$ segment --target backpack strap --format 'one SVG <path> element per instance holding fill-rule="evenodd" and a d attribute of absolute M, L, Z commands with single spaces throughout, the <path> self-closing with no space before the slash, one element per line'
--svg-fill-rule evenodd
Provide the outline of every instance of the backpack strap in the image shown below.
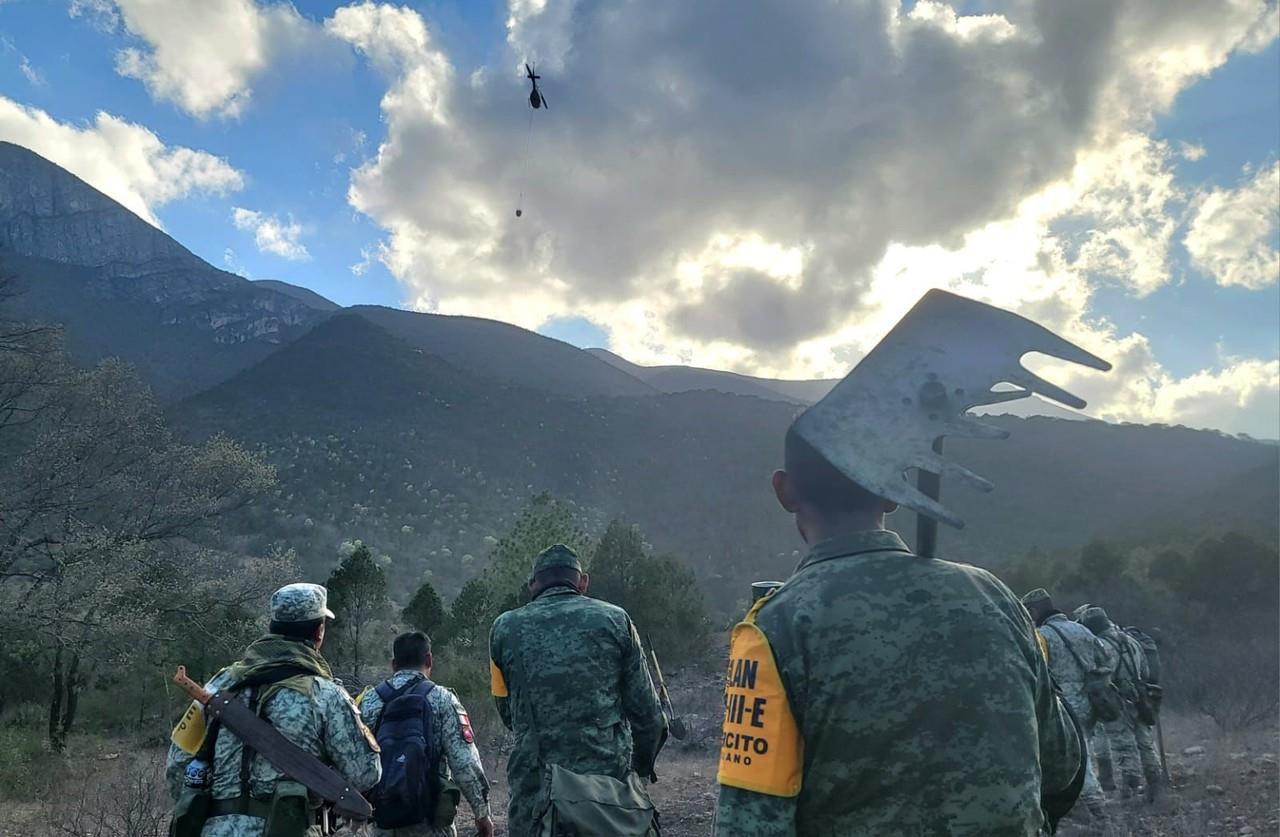
<path fill-rule="evenodd" d="M 406 694 L 419 694 L 424 698 L 435 688 L 436 684 L 428 678 L 424 677 L 420 680 L 412 680 L 398 688 L 392 686 L 389 678 L 378 685 L 373 689 L 382 701 L 383 705 L 374 724 L 372 731 L 375 739 L 387 709 L 391 702 Z"/>
<path fill-rule="evenodd" d="M 1122 642 L 1112 642 L 1109 638 L 1103 637 L 1104 640 L 1115 649 L 1121 662 L 1129 669 L 1135 683 L 1140 686 L 1145 682 L 1140 676 L 1139 672 L 1136 667 L 1136 661 L 1132 659 L 1130 654 L 1127 654 Z"/>
<path fill-rule="evenodd" d="M 251 676 L 228 686 L 225 690 L 232 693 L 240 692 L 246 688 L 250 689 L 250 709 L 259 715 L 259 699 L 267 691 L 257 688 L 261 686 L 270 686 L 295 676 L 315 674 L 309 669 L 298 666 L 285 665 L 271 669 L 260 675 Z M 221 728 L 221 721 L 215 718 L 210 724 L 207 735 L 195 757 L 209 762 L 211 778 L 216 767 L 216 744 Z M 249 778 L 253 751 L 245 742 L 241 741 L 242 753 L 240 769 L 240 781 L 241 797 L 246 801 L 249 797 Z"/>
<path fill-rule="evenodd" d="M 1064 634 L 1052 623 L 1046 622 L 1043 626 L 1052 630 L 1060 639 L 1081 670 L 1083 675 L 1087 676 L 1093 670 L 1084 664 L 1082 659 L 1072 646 L 1070 642 Z"/>

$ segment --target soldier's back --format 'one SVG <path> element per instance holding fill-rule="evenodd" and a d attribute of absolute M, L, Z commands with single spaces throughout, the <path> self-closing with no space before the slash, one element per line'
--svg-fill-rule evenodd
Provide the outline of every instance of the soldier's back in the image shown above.
<path fill-rule="evenodd" d="M 619 607 L 582 595 L 564 586 L 548 589 L 530 604 L 501 615 L 494 625 L 492 653 L 506 680 L 518 749 L 539 751 L 541 763 L 555 762 L 576 771 L 624 776 L 630 767 L 631 745 L 618 683 L 631 637 L 630 617 Z"/>
<path fill-rule="evenodd" d="M 354 715 L 356 710 L 345 690 L 335 681 L 316 676 L 300 676 L 266 692 L 259 714 L 287 740 L 326 763 L 355 764 L 365 761 L 369 764 L 365 776 L 355 776 L 371 784 L 377 780 L 376 765 L 364 756 L 369 750 L 368 742 L 355 735 L 341 736 L 333 732 L 353 725 L 347 715 Z M 223 805 L 232 807 L 243 794 L 241 770 L 243 749 L 240 740 L 230 730 L 219 731 L 214 754 L 213 799 Z M 257 837 L 263 833 L 264 821 L 261 817 L 234 815 L 214 816 L 205 826 L 201 837 Z M 284 775 L 261 756 L 251 760 L 247 785 L 252 800 L 270 800 Z M 210 686 L 216 690 L 230 683 L 225 672 L 211 681 Z M 240 697 L 245 701 L 250 700 L 247 692 Z"/>
<path fill-rule="evenodd" d="M 1027 612 L 1001 582 L 980 569 L 892 550 L 843 554 L 813 557 L 761 607 L 757 618 L 779 664 L 804 742 L 804 775 L 796 812 L 797 833 L 854 835 L 939 834 L 1029 835 L 1040 828 L 1037 701 L 1043 700 L 1039 653 Z"/>

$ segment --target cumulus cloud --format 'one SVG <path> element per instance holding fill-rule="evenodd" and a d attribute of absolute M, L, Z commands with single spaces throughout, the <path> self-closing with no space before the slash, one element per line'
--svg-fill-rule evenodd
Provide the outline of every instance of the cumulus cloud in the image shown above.
<path fill-rule="evenodd" d="M 1260 289 L 1276 283 L 1280 274 L 1280 162 L 1258 171 L 1236 189 L 1211 189 L 1200 195 L 1184 243 L 1195 267 L 1212 277 L 1221 285 Z"/>
<path fill-rule="evenodd" d="M 730 0 L 616 5 L 602 0 L 509 0 L 506 53 L 493 65 L 459 75 L 416 12 L 368 2 L 338 11 L 326 27 L 365 55 L 389 77 L 382 108 L 387 133 L 375 156 L 352 173 L 349 202 L 387 230 L 379 255 L 417 308 L 496 317 L 533 328 L 555 317 L 581 316 L 608 329 L 611 347 L 639 362 L 689 362 L 763 374 L 816 377 L 840 374 L 928 287 L 949 287 L 1044 320 L 1096 348 L 1137 353 L 1142 335 L 1120 335 L 1089 310 L 1097 281 L 1117 282 L 1139 295 L 1170 281 L 1169 252 L 1187 198 L 1172 176 L 1177 159 L 1194 153 L 1149 138 L 1152 121 L 1188 85 L 1219 67 L 1235 49 L 1254 49 L 1270 7 L 1262 0 L 1143 2 L 1139 0 L 1046 0 L 985 4 L 990 14 L 964 15 L 940 2 L 768 3 L 746 15 Z M 518 65 L 536 59 L 553 110 L 530 111 Z M 1133 415 L 1156 410 L 1130 392 L 1099 392 L 1104 403 L 1134 400 Z M 1140 374 L 1169 384 L 1148 351 Z"/>
<path fill-rule="evenodd" d="M 255 244 L 261 252 L 273 254 L 292 261 L 305 261 L 310 259 L 310 254 L 305 246 L 299 240 L 304 231 L 302 226 L 290 217 L 282 221 L 279 217 L 239 207 L 233 207 L 232 220 L 237 229 L 254 233 Z"/>
<path fill-rule="evenodd" d="M 155 226 L 161 226 L 153 211 L 168 202 L 195 194 L 223 195 L 243 188 L 243 176 L 223 159 L 206 152 L 179 146 L 167 146 L 148 128 L 100 111 L 90 125 L 82 126 L 59 122 L 43 111 L 0 96 L 0 138 L 29 148 L 80 177 Z"/>
<path fill-rule="evenodd" d="M 299 48 L 312 38 L 316 29 L 288 2 L 264 5 L 252 0 L 74 0 L 72 15 L 89 15 L 100 25 L 122 26 L 145 45 L 123 49 L 116 53 L 116 69 L 121 75 L 141 80 L 154 98 L 169 101 L 196 117 L 236 117 L 251 100 L 253 82 L 282 54 Z"/>

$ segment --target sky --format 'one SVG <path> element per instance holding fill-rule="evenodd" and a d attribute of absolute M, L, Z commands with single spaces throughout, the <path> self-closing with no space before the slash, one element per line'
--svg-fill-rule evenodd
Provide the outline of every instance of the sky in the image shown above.
<path fill-rule="evenodd" d="M 72 171 L 215 264 L 252 279 L 277 279 L 309 287 L 341 304 L 369 303 L 501 319 L 584 346 L 603 345 L 639 364 L 680 363 L 788 378 L 842 376 L 928 288 L 943 287 L 1029 316 L 1114 363 L 1107 376 L 1032 358 L 1027 363 L 1089 399 L 1091 414 L 1114 421 L 1175 423 L 1280 438 L 1280 12 L 1267 0 L 977 0 L 950 5 L 928 0 L 734 0 L 448 0 L 402 3 L 230 0 L 0 0 L 0 138 L 21 143 Z M 550 107 L 531 110 L 521 64 L 535 62 Z"/>

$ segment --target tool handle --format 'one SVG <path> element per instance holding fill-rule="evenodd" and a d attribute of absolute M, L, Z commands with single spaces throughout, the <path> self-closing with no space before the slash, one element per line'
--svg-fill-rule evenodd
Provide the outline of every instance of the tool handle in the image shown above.
<path fill-rule="evenodd" d="M 197 683 L 189 678 L 185 666 L 179 664 L 172 681 L 194 700 L 206 706 L 212 698 L 212 694 Z"/>

